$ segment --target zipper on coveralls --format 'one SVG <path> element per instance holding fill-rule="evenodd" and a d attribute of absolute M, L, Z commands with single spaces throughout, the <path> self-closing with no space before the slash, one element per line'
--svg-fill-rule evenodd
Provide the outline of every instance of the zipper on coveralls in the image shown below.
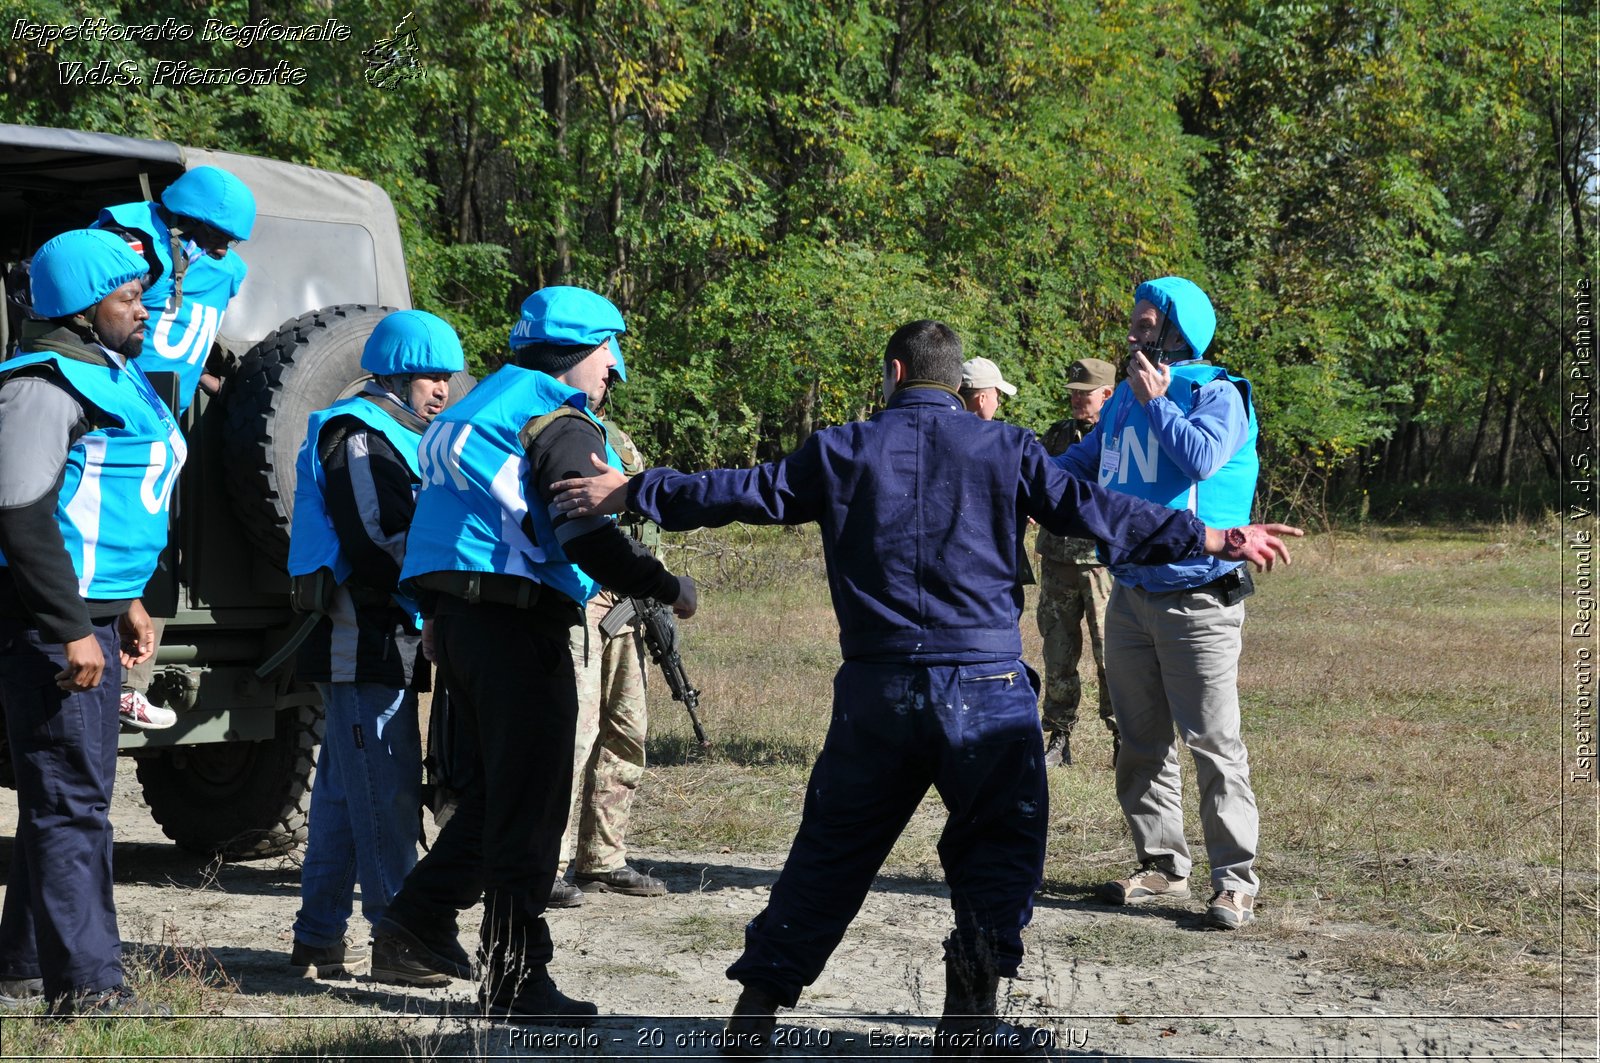
<path fill-rule="evenodd" d="M 971 682 L 975 682 L 1005 680 L 1008 687 L 1014 683 L 1015 679 L 1019 677 L 1021 673 L 1014 671 L 986 676 L 979 676 L 969 677 L 966 681 Z"/>

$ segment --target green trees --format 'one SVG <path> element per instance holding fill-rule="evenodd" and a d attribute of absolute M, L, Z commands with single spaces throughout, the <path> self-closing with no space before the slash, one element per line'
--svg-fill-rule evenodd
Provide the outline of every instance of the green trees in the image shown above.
<path fill-rule="evenodd" d="M 1256 379 L 1275 498 L 1302 505 L 1335 488 L 1454 479 L 1496 484 L 1547 472 L 1557 455 L 1554 362 L 1562 325 L 1556 266 L 1585 267 L 1579 235 L 1593 232 L 1594 80 L 1560 61 L 1558 4 L 1398 2 L 1321 5 L 1288 0 L 1028 0 L 1002 5 L 959 5 L 933 0 L 574 0 L 533 5 L 496 0 L 338 6 L 350 43 L 58 44 L 48 53 L 3 40 L 8 120 L 103 129 L 280 156 L 366 175 L 391 191 L 407 229 L 416 302 L 447 315 L 478 357 L 493 362 L 517 301 L 541 283 L 581 283 L 607 292 L 627 313 L 630 379 L 618 408 L 658 458 L 686 463 L 751 461 L 784 452 L 817 427 L 859 416 L 875 403 L 880 347 L 895 324 L 919 315 L 944 318 L 1023 387 L 1005 415 L 1039 428 L 1066 409 L 1060 381 L 1067 361 L 1090 354 L 1120 360 L 1130 289 L 1140 278 L 1181 271 L 1209 289 L 1222 315 L 1215 355 Z M 266 66 L 284 57 L 308 71 L 298 87 L 105 90 L 60 86 L 54 63 L 69 57 Z M 315 22 L 334 12 L 312 2 L 204 5 L 162 0 L 105 14 L 111 22 Z M 423 76 L 378 90 L 363 79 L 361 48 L 392 33 L 409 11 Z M 43 0 L 28 17 L 65 23 L 82 16 L 73 5 Z"/>

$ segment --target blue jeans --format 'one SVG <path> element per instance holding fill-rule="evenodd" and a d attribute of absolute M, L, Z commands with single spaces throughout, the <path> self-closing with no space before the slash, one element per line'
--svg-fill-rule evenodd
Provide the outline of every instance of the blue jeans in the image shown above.
<path fill-rule="evenodd" d="M 728 969 L 728 978 L 763 988 L 793 1008 L 803 987 L 814 982 L 862 904 L 881 865 L 931 784 L 949 813 L 938 849 L 950 888 L 955 927 L 946 951 L 988 952 L 1001 976 L 1014 977 L 1023 955 L 1021 932 L 1031 919 L 1033 894 L 1042 880 L 1048 811 L 1041 732 L 1037 720 L 1037 693 L 1030 670 L 1020 660 L 963 665 L 877 663 L 847 660 L 836 674 L 832 722 L 808 785 L 799 831 L 765 909 L 747 926 L 745 953 Z"/>
<path fill-rule="evenodd" d="M 328 947 L 342 942 L 353 907 L 353 888 L 360 881 L 363 914 L 371 924 L 383 916 L 415 862 L 420 819 L 421 751 L 415 691 L 360 682 L 315 684 L 324 702 L 326 724 L 313 787 L 307 848 L 301 875 L 302 906 L 294 922 L 294 940 L 312 947 Z"/>

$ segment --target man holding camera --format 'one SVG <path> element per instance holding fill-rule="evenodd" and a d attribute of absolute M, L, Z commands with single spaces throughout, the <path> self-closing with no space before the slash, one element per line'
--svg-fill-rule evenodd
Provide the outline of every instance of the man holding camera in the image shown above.
<path fill-rule="evenodd" d="M 1112 564 L 1114 584 L 1105 622 L 1105 665 L 1121 747 L 1116 766 L 1117 793 L 1135 843 L 1139 866 L 1127 878 L 1107 883 L 1098 890 L 1102 900 L 1119 905 L 1188 897 L 1191 861 L 1184 835 L 1176 730 L 1194 757 L 1213 893 L 1205 918 L 1208 926 L 1235 930 L 1253 918 L 1258 818 L 1240 726 L 1237 678 L 1245 599 L 1254 589 L 1246 566 L 1211 556 L 1157 565 Z M 1129 333 L 1130 357 L 1126 379 L 1106 402 L 1095 429 L 1055 460 L 1065 469 L 1115 490 L 1195 514 L 1210 527 L 1230 527 L 1249 523 L 1259 465 L 1256 451 L 1257 425 L 1249 382 L 1201 360 L 1215 333 L 1216 314 L 1206 294 L 1187 278 L 1165 277 L 1137 286 Z"/>

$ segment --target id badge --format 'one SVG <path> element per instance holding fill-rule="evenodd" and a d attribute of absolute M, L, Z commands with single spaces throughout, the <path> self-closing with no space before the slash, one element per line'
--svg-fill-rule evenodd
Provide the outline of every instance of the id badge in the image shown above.
<path fill-rule="evenodd" d="M 1099 484 L 1104 485 L 1109 484 L 1115 476 L 1120 466 L 1120 460 L 1121 456 L 1120 449 L 1107 447 L 1102 450 L 1101 459 L 1098 476 Z"/>

